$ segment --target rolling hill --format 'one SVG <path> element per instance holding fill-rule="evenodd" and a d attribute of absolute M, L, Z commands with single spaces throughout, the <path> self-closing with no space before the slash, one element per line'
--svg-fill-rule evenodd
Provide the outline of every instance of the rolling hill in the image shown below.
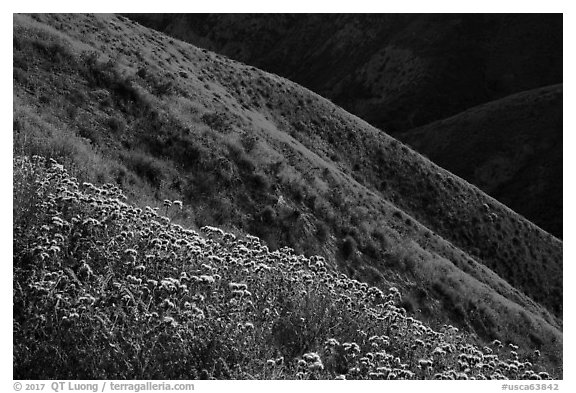
<path fill-rule="evenodd" d="M 219 226 L 238 234 L 247 233 L 258 236 L 273 250 L 286 246 L 306 255 L 323 255 L 329 268 L 378 287 L 396 286 L 404 295 L 400 307 L 434 327 L 451 324 L 464 330 L 480 343 L 496 339 L 521 346 L 520 353 L 542 352 L 544 364 L 555 376 L 562 373 L 562 242 L 460 178 L 443 169 L 386 134 L 320 96 L 288 80 L 172 38 L 117 15 L 34 15 L 14 15 L 14 155 L 39 155 L 53 158 L 67 166 L 77 179 L 101 184 L 109 181 L 123 188 L 132 203 L 155 206 L 165 199 L 181 199 L 186 207 L 172 215 L 171 220 L 191 227 Z M 17 254 L 14 262 L 17 266 L 24 256 Z M 71 260 L 71 267 L 80 268 Z"/>
<path fill-rule="evenodd" d="M 535 224 L 558 236 L 562 236 L 562 152 L 563 140 L 562 85 L 555 85 L 515 94 L 468 110 L 455 116 L 418 128 L 402 135 L 401 139 L 439 165 L 468 180 L 515 211 L 531 219 Z"/>
<path fill-rule="evenodd" d="M 298 15 L 276 14 L 130 14 L 129 17 L 145 25 L 199 46 L 296 81 L 415 148 L 419 152 L 431 157 L 434 162 L 468 181 L 557 237 L 562 237 L 561 172 L 562 143 L 557 144 L 557 136 L 561 129 L 561 94 L 552 102 L 545 100 L 520 100 L 516 106 L 500 100 L 509 95 L 562 82 L 562 15 L 496 14 L 458 15 L 376 14 Z M 450 144 L 454 151 L 443 148 L 437 152 L 438 143 L 427 143 L 445 136 L 423 134 L 439 130 L 438 125 L 427 127 L 429 123 L 446 119 L 478 105 L 492 101 L 490 112 L 507 114 L 493 126 L 493 115 L 485 120 L 475 117 L 489 133 L 500 133 L 519 140 L 527 135 L 518 124 L 525 124 L 525 115 L 538 120 L 530 126 L 531 141 L 556 146 L 538 158 L 537 176 L 510 170 L 505 184 L 486 185 L 486 174 L 476 175 L 470 161 L 455 162 L 455 158 L 470 154 L 469 148 L 460 149 L 457 144 Z M 474 150 L 474 164 L 493 162 L 493 156 L 489 148 Z M 527 158 L 526 144 L 509 144 L 504 154 Z M 519 104 L 528 105 L 535 115 L 529 115 Z M 536 146 L 530 145 L 529 150 L 540 151 Z M 555 128 L 553 137 L 550 129 L 551 123 Z M 525 191 L 528 180 L 532 189 Z M 495 108 L 500 104 L 505 105 L 500 111 Z M 503 124 L 504 117 L 512 123 Z M 416 127 L 420 131 L 407 133 Z"/>
<path fill-rule="evenodd" d="M 127 14 L 133 19 L 147 26 L 188 42 L 285 77 L 311 89 L 379 128 L 393 134 L 454 115 L 466 109 L 513 93 L 562 82 L 562 14 L 552 14 L 284 14 Z"/>

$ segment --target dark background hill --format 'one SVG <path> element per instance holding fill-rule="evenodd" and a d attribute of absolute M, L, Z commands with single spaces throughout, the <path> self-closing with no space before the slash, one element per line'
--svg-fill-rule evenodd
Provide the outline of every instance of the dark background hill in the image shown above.
<path fill-rule="evenodd" d="M 469 107 L 521 91 L 562 82 L 562 14 L 496 14 L 442 14 L 430 15 L 408 14 L 316 14 L 310 15 L 258 14 L 129 14 L 138 22 L 188 42 L 285 77 L 309 88 L 388 133 L 394 134 L 453 115 Z"/>
<path fill-rule="evenodd" d="M 466 179 L 557 237 L 562 238 L 562 90 L 551 99 L 523 99 L 509 106 L 514 99 L 499 100 L 509 95 L 562 82 L 562 14 L 444 14 L 430 15 L 408 14 L 338 14 L 334 15 L 236 14 L 130 14 L 129 17 L 145 25 L 196 45 L 277 74 L 304 85 L 386 132 L 410 144 L 418 151 L 427 155 L 440 165 Z M 492 101 L 489 111 L 477 111 L 474 116 L 462 115 L 458 124 L 459 137 L 443 144 L 439 140 L 453 134 L 454 121 L 427 124 L 454 116 L 472 107 Z M 477 135 L 465 143 L 454 142 L 472 134 Z M 494 161 L 499 154 L 510 158 Z M 474 160 L 462 160 L 473 152 Z M 498 145 L 506 139 L 505 147 Z"/>
<path fill-rule="evenodd" d="M 403 140 L 441 166 L 470 181 L 522 215 L 530 217 L 533 222 L 555 234 L 562 234 L 562 95 L 562 85 L 555 85 L 523 92 L 470 109 L 457 115 L 413 130 L 403 135 Z"/>

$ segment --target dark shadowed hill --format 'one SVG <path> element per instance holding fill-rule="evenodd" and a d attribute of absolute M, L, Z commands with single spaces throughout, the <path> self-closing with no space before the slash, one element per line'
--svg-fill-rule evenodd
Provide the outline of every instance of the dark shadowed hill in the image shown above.
<path fill-rule="evenodd" d="M 472 106 L 524 90 L 562 82 L 562 15 L 558 14 L 470 14 L 466 15 L 454 14 L 419 15 L 415 14 L 316 14 L 312 15 L 256 14 L 129 14 L 138 22 L 194 44 L 280 75 L 299 83 L 328 98 L 377 127 L 392 134 L 450 116 Z"/>
<path fill-rule="evenodd" d="M 562 148 L 563 135 L 562 85 L 556 85 L 520 93 L 473 108 L 455 116 L 416 129 L 400 136 L 403 140 L 441 166 L 468 180 L 517 212 L 529 218 L 536 224 L 557 236 L 562 236 Z"/>
<path fill-rule="evenodd" d="M 183 201 L 184 209 L 170 209 L 170 220 L 190 226 L 212 225 L 261 237 L 272 251 L 287 245 L 299 253 L 324 256 L 328 267 L 381 288 L 394 285 L 403 292 L 401 307 L 435 327 L 451 322 L 483 343 L 495 339 L 522 346 L 522 351 L 542 350 L 544 359 L 558 375 L 562 362 L 562 242 L 465 181 L 324 98 L 291 81 L 178 40 L 116 15 L 34 15 L 14 15 L 13 65 L 14 69 L 14 154 L 51 156 L 67 166 L 78 181 L 111 182 L 122 187 L 133 204 L 159 206 L 158 212 L 168 215 L 163 199 Z"/>

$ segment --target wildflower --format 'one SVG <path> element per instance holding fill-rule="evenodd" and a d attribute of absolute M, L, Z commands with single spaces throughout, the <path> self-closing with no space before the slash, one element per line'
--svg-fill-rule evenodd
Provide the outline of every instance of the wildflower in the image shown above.
<path fill-rule="evenodd" d="M 84 277 L 89 278 L 91 275 L 92 277 L 93 272 L 90 266 L 85 262 L 84 262 L 79 269 L 78 274 L 80 277 Z"/>
<path fill-rule="evenodd" d="M 446 353 L 442 348 L 438 347 L 436 347 L 432 353 L 433 355 L 437 355 L 441 356 L 446 354 Z"/>
<path fill-rule="evenodd" d="M 315 362 L 320 360 L 320 355 L 319 357 L 318 353 L 312 352 L 311 353 L 307 353 L 302 356 L 304 360 L 308 363 Z"/>
<path fill-rule="evenodd" d="M 204 319 L 205 316 L 203 311 L 199 308 L 195 306 L 192 306 L 192 310 L 194 318 L 199 319 Z"/>
<path fill-rule="evenodd" d="M 214 277 L 209 275 L 201 275 L 200 278 L 201 282 L 208 284 L 213 284 L 215 281 Z"/>
<path fill-rule="evenodd" d="M 360 369 L 357 367 L 353 367 L 348 370 L 348 374 L 355 375 L 360 373 Z"/>
<path fill-rule="evenodd" d="M 68 318 L 72 320 L 74 319 L 78 319 L 80 317 L 78 313 L 76 312 L 71 312 L 68 317 Z"/>
<path fill-rule="evenodd" d="M 142 281 L 142 280 L 134 276 L 130 275 L 129 275 L 125 278 L 127 278 L 127 281 L 133 284 L 137 285 L 141 285 Z"/>
<path fill-rule="evenodd" d="M 432 361 L 428 359 L 420 359 L 418 362 L 419 366 L 418 367 L 422 369 L 424 369 L 432 366 Z"/>
<path fill-rule="evenodd" d="M 175 304 L 172 302 L 167 298 L 163 301 L 162 305 L 163 307 L 168 308 L 175 308 Z"/>
<path fill-rule="evenodd" d="M 353 342 L 354 343 L 344 343 L 343 346 L 346 352 L 356 353 L 360 353 L 360 349 L 359 345 Z"/>
<path fill-rule="evenodd" d="M 308 369 L 311 371 L 320 371 L 324 369 L 323 363 L 319 360 L 315 362 L 308 365 Z"/>
<path fill-rule="evenodd" d="M 129 248 L 124 251 L 125 254 L 135 256 L 137 255 L 137 251 L 133 249 Z"/>
<path fill-rule="evenodd" d="M 330 347 L 340 346 L 339 345 L 341 344 L 335 338 L 331 338 L 327 340 L 325 344 L 326 345 Z"/>
<path fill-rule="evenodd" d="M 196 294 L 191 298 L 195 301 L 200 302 L 200 303 L 204 301 L 205 299 L 204 295 L 200 294 Z"/>
<path fill-rule="evenodd" d="M 245 290 L 247 289 L 247 285 L 245 284 L 243 284 L 231 282 L 228 285 L 231 290 Z"/>

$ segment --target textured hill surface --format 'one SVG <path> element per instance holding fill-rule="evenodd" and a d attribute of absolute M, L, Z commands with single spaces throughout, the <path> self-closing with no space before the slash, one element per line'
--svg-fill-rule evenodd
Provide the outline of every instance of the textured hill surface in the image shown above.
<path fill-rule="evenodd" d="M 253 235 L 240 238 L 213 227 L 204 227 L 198 232 L 171 223 L 169 217 L 183 207 L 181 201 L 165 201 L 162 214 L 147 206 L 144 210 L 123 202 L 126 198 L 116 185 L 80 183 L 60 164 L 38 157 L 14 159 L 15 204 L 25 208 L 15 210 L 14 287 L 18 289 L 14 294 L 14 377 L 18 379 L 197 379 L 547 379 L 557 377 L 543 370 L 538 351 L 519 356 L 517 347 L 496 341 L 483 347 L 476 345 L 470 335 L 450 325 L 436 331 L 399 308 L 402 296 L 397 288 L 380 289 L 328 270 L 322 257 L 297 255 L 289 248 L 272 251 Z"/>
<path fill-rule="evenodd" d="M 411 131 L 401 136 L 404 141 L 439 165 L 466 179 L 514 210 L 556 236 L 562 236 L 562 156 L 563 136 L 562 85 L 555 85 L 520 93 L 470 109 L 453 117 L 430 124 Z"/>
<path fill-rule="evenodd" d="M 544 361 L 555 374 L 561 373 L 562 321 L 562 242 L 467 183 L 327 100 L 290 81 L 174 39 L 115 15 L 14 15 L 14 148 L 16 154 L 39 154 L 63 161 L 81 181 L 112 182 L 124 188 L 132 202 L 153 205 L 166 198 L 183 200 L 185 207 L 171 218 L 191 226 L 215 225 L 261 237 L 272 250 L 288 245 L 300 253 L 325 256 L 328 266 L 355 278 L 385 288 L 394 285 L 404 293 L 402 307 L 434 327 L 450 323 L 473 334 L 480 343 L 495 339 L 520 345 L 523 351 L 542 350 Z"/>
<path fill-rule="evenodd" d="M 129 16 L 143 24 L 201 47 L 206 48 L 288 78 L 307 87 L 389 133 L 402 131 L 453 115 L 472 106 L 524 90 L 562 82 L 562 15 L 496 14 L 439 14 L 433 15 L 403 14 L 338 14 L 334 15 L 240 14 L 130 14 Z"/>
<path fill-rule="evenodd" d="M 557 141 L 562 129 L 561 94 L 552 99 L 521 99 L 513 106 L 499 99 L 511 94 L 562 82 L 562 15 L 457 15 L 411 15 L 391 14 L 369 15 L 295 15 L 205 14 L 130 14 L 131 18 L 173 36 L 296 81 L 412 146 L 438 164 L 468 181 L 557 237 L 562 237 L 561 176 L 562 144 Z M 439 121 L 475 106 L 492 101 L 487 117 L 466 115 L 468 128 L 473 120 L 479 123 L 470 128 L 486 130 L 490 136 L 473 153 L 474 161 L 454 159 L 471 153 L 471 141 L 479 141 L 477 136 L 462 144 L 450 143 L 450 150 L 436 142 L 447 135 L 423 135 L 439 129 L 438 125 L 423 127 L 433 121 Z M 506 135 L 509 144 L 503 149 L 486 145 L 495 139 L 494 134 Z M 514 158 L 515 163 L 495 162 L 493 150 Z M 528 143 L 521 143 L 528 133 L 526 117 L 530 119 Z M 533 177 L 529 171 L 520 172 L 519 167 L 537 170 Z M 527 166 L 518 162 L 529 157 L 532 164 Z M 489 165 L 474 173 L 475 164 Z M 490 183 L 487 178 L 495 171 L 500 171 Z M 421 126 L 417 133 L 401 133 Z M 537 148 L 533 142 L 554 148 Z"/>

